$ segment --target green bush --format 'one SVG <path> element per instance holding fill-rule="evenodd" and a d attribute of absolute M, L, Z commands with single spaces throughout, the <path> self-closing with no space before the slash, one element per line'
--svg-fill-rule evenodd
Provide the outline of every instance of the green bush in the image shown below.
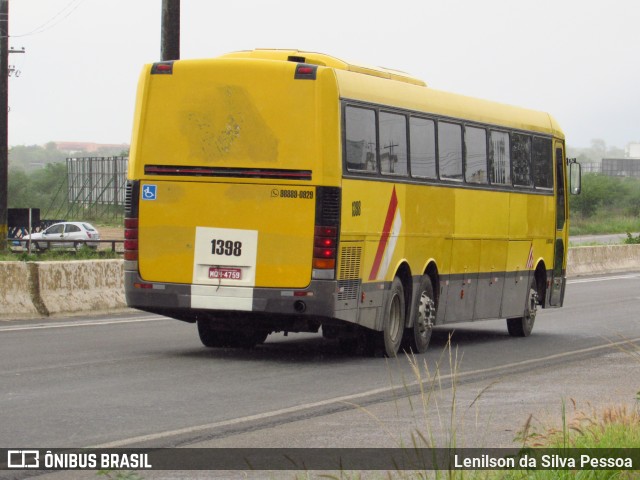
<path fill-rule="evenodd" d="M 580 195 L 569 195 L 569 202 L 571 218 L 570 225 L 570 235 L 635 232 L 640 231 L 640 179 L 632 177 L 612 177 L 600 174 L 584 174 L 582 181 L 582 190 Z"/>
<path fill-rule="evenodd" d="M 627 239 L 625 239 L 625 244 L 640 244 L 640 235 L 639 235 L 636 237 L 635 237 L 630 233 L 627 232 Z"/>

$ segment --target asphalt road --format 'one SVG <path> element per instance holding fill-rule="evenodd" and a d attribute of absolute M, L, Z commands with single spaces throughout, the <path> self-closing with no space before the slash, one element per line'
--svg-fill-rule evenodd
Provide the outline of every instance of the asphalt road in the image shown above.
<path fill-rule="evenodd" d="M 253 351 L 202 348 L 194 325 L 150 315 L 133 313 L 103 317 L 3 322 L 0 327 L 0 448 L 36 447 L 219 446 L 365 446 L 389 446 L 389 428 L 380 428 L 381 417 L 403 430 L 423 407 L 409 400 L 421 397 L 414 370 L 406 357 L 395 360 L 350 356 L 340 353 L 337 344 L 310 334 L 274 335 Z M 466 413 L 479 425 L 472 412 L 480 396 L 496 437 L 482 440 L 498 447 L 516 431 L 505 422 L 527 415 L 527 408 L 540 407 L 541 393 L 550 392 L 559 402 L 572 382 L 582 383 L 582 391 L 615 401 L 631 401 L 640 387 L 640 368 L 636 359 L 622 351 L 640 343 L 640 273 L 570 280 L 564 309 L 539 312 L 533 336 L 522 340 L 507 336 L 505 321 L 487 321 L 436 328 L 429 351 L 417 360 L 421 377 L 438 378 L 438 391 L 445 409 L 453 390 L 466 402 Z M 446 348 L 450 336 L 452 348 Z M 502 390 L 491 387 L 500 383 Z"/>
<path fill-rule="evenodd" d="M 574 245 L 576 246 L 588 244 L 623 244 L 627 238 L 627 234 L 606 234 L 604 235 L 591 235 L 571 236 L 569 239 L 570 245 Z M 638 237 L 640 233 L 632 233 L 632 237 Z"/>

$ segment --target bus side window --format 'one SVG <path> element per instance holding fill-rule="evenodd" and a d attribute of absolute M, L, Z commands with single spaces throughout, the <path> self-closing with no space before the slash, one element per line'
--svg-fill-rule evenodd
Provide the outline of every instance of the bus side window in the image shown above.
<path fill-rule="evenodd" d="M 347 167 L 348 171 L 364 172 L 373 173 L 377 172 L 377 152 L 375 111 L 370 109 L 347 106 L 345 110 L 345 151 Z"/>
<path fill-rule="evenodd" d="M 389 175 L 398 175 L 405 176 L 408 174 L 407 161 L 407 148 L 406 117 L 403 115 L 382 112 L 379 114 L 380 150 L 380 157 L 381 173 Z"/>
<path fill-rule="evenodd" d="M 504 185 L 511 185 L 511 176 L 510 147 L 509 136 L 507 132 L 490 131 L 489 158 L 489 172 L 491 184 Z"/>
<path fill-rule="evenodd" d="M 436 163 L 435 132 L 435 125 L 433 120 L 426 119 L 415 117 L 410 117 L 410 158 L 411 172 L 413 177 L 430 178 L 437 178 Z"/>
<path fill-rule="evenodd" d="M 528 187 L 533 186 L 531 172 L 531 137 L 523 134 L 513 133 L 511 137 L 513 176 L 514 186 L 524 186 Z"/>
<path fill-rule="evenodd" d="M 466 151 L 465 174 L 465 179 L 468 183 L 487 184 L 487 141 L 486 130 L 482 128 L 470 127 L 465 127 L 465 143 Z"/>
<path fill-rule="evenodd" d="M 553 188 L 553 168 L 552 147 L 552 143 L 551 139 L 533 137 L 533 144 L 532 158 L 533 168 L 533 173 L 534 183 L 536 188 L 551 189 Z"/>
<path fill-rule="evenodd" d="M 440 172 L 441 178 L 451 180 L 462 181 L 463 177 L 462 164 L 462 125 L 445 122 L 438 122 L 438 152 Z"/>

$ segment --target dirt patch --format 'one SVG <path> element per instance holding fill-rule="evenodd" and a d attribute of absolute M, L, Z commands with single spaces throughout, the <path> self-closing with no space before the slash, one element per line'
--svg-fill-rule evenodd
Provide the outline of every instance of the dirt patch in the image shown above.
<path fill-rule="evenodd" d="M 96 226 L 97 230 L 99 231 L 101 240 L 124 240 L 124 227 L 112 227 Z"/>

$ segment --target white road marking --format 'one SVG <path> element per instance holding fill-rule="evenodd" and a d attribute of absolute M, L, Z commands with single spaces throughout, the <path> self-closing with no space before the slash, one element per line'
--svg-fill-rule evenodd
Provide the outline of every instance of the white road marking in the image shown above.
<path fill-rule="evenodd" d="M 159 316 L 155 316 L 151 317 L 132 317 L 117 319 L 110 319 L 86 321 L 79 321 L 60 323 L 50 323 L 33 325 L 13 326 L 0 327 L 0 332 L 26 331 L 33 330 L 63 328 L 69 328 L 93 326 L 103 326 L 107 325 L 146 322 L 163 321 L 174 320 L 170 318 Z"/>
<path fill-rule="evenodd" d="M 636 279 L 640 279 L 640 274 L 630 274 L 626 275 L 612 276 L 603 277 L 583 278 L 571 280 L 566 281 L 568 284 L 572 284 L 589 283 L 607 281 L 619 280 Z"/>

